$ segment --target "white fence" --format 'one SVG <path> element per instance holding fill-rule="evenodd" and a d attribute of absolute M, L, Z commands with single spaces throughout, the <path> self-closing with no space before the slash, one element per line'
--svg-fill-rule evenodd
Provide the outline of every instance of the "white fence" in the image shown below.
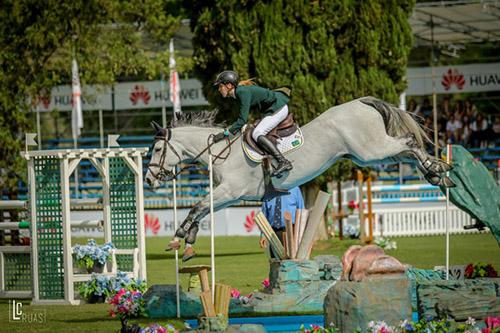
<path fill-rule="evenodd" d="M 425 184 L 417 184 L 415 185 L 392 185 L 386 186 L 380 185 L 372 186 L 373 236 L 411 236 L 444 234 L 446 229 L 446 199 L 437 186 Z M 478 233 L 477 229 L 464 230 L 464 226 L 476 224 L 474 220 L 465 212 L 461 210 L 450 202 L 449 207 L 449 231 L 454 234 L 465 233 Z M 350 201 L 359 202 L 358 186 L 352 182 L 345 182 L 342 187 L 342 205 L 344 212 L 349 211 L 348 206 Z M 351 225 L 359 227 L 359 212 L 356 210 L 347 217 L 345 225 Z M 363 187 L 364 195 L 363 197 L 365 220 L 368 212 L 367 206 L 366 187 Z M 333 204 L 335 211 L 338 211 L 338 196 L 337 191 L 333 191 Z M 368 233 L 368 223 L 365 223 Z"/>

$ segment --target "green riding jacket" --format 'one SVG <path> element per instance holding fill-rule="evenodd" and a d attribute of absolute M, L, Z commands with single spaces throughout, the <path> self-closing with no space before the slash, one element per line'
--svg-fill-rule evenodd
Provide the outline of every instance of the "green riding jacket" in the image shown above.
<path fill-rule="evenodd" d="M 229 131 L 234 135 L 247 123 L 250 110 L 260 112 L 265 116 L 271 115 L 279 110 L 288 103 L 289 99 L 284 93 L 273 91 L 269 89 L 253 85 L 248 86 L 239 86 L 236 88 L 235 95 L 240 107 L 240 113 L 238 119 L 230 126 Z"/>

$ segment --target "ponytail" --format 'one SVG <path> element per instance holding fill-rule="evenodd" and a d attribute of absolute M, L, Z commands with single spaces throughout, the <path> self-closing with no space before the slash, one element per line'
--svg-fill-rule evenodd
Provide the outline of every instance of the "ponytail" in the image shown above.
<path fill-rule="evenodd" d="M 245 86 L 256 85 L 256 83 L 254 81 L 255 78 L 250 78 L 250 79 L 239 81 L 238 86 Z"/>

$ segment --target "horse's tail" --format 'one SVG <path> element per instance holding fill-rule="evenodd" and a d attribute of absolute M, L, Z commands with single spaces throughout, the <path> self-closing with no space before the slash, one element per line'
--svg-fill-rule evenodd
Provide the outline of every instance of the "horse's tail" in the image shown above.
<path fill-rule="evenodd" d="M 424 140 L 432 144 L 434 144 L 422 127 L 413 117 L 413 115 L 394 106 L 388 103 L 373 97 L 366 97 L 359 99 L 359 101 L 374 108 L 380 113 L 383 118 L 387 134 L 394 137 L 410 133 L 414 134 L 418 144 L 420 147 L 424 147 Z"/>

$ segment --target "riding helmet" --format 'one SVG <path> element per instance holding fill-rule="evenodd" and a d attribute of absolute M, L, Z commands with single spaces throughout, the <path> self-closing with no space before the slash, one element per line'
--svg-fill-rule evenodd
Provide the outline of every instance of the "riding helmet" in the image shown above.
<path fill-rule="evenodd" d="M 239 81 L 239 76 L 235 71 L 228 70 L 221 72 L 217 77 L 215 83 L 214 81 L 214 86 L 217 86 L 222 83 L 223 84 L 231 83 L 235 86 L 237 86 Z"/>

